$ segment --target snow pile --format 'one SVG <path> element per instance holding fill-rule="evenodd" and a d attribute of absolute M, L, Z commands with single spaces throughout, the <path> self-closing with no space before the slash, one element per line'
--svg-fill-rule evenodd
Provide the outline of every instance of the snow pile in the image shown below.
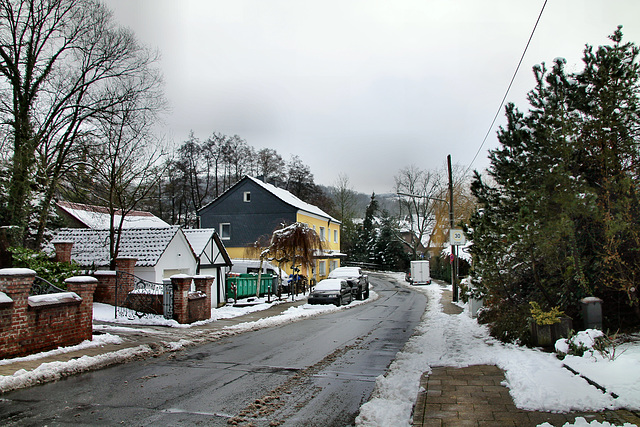
<path fill-rule="evenodd" d="M 56 349 L 27 356 L 8 359 L 0 359 L 0 365 L 6 365 L 11 363 L 35 360 L 47 357 L 71 352 L 84 349 L 99 347 L 108 344 L 119 344 L 123 341 L 120 337 L 106 333 L 104 334 L 94 335 L 92 341 L 86 340 L 77 345 L 65 347 L 60 347 Z"/>
<path fill-rule="evenodd" d="M 431 371 L 431 367 L 442 366 L 464 367 L 474 365 L 496 365 L 505 371 L 505 383 L 517 407 L 527 410 L 556 412 L 589 411 L 623 408 L 640 410 L 640 346 L 629 344 L 623 346 L 626 351 L 614 360 L 595 359 L 589 355 L 582 357 L 568 356 L 562 361 L 553 354 L 499 342 L 490 336 L 487 328 L 479 324 L 465 312 L 458 315 L 443 314 L 440 302 L 441 289 L 439 285 L 433 284 L 425 287 L 412 288 L 428 295 L 428 305 L 421 323 L 403 350 L 399 353 L 386 374 L 377 378 L 376 387 L 371 400 L 363 406 L 355 423 L 360 426 L 387 426 L 410 425 L 412 407 L 419 390 L 419 380 L 422 373 Z M 609 393 L 604 393 L 591 385 L 584 379 L 563 367 L 563 363 L 606 388 Z M 402 285 L 402 277 L 396 274 L 392 277 Z M 618 399 L 614 398 L 611 393 L 618 394 Z"/>
<path fill-rule="evenodd" d="M 617 426 L 606 421 L 601 423 L 595 420 L 588 422 L 585 418 L 581 417 L 577 417 L 574 424 L 565 423 L 563 427 L 567 427 L 571 425 L 578 427 L 596 427 L 600 426 L 605 427 L 613 427 Z M 547 422 L 539 425 L 538 427 L 553 427 L 553 425 Z M 621 427 L 636 427 L 632 424 L 628 423 L 624 423 Z"/>
<path fill-rule="evenodd" d="M 33 371 L 19 370 L 11 376 L 0 376 L 0 393 L 60 379 L 90 369 L 94 369 L 124 361 L 142 353 L 152 351 L 147 345 L 144 349 L 139 348 L 127 349 L 94 357 L 84 356 L 64 362 L 55 362 L 43 363 Z M 77 345 L 66 347 L 61 347 L 57 349 L 28 356 L 10 359 L 0 359 L 0 365 L 26 361 L 30 361 L 65 353 L 111 344 L 119 344 L 123 341 L 119 337 L 109 334 L 94 335 L 92 341 L 86 340 Z"/>
<path fill-rule="evenodd" d="M 570 339 L 560 339 L 555 344 L 555 349 L 557 353 L 568 354 L 570 351 L 570 345 L 581 348 L 593 355 L 594 351 L 593 349 L 597 338 L 604 335 L 602 331 L 594 329 L 589 329 L 587 330 L 578 332 L 575 336 Z"/>

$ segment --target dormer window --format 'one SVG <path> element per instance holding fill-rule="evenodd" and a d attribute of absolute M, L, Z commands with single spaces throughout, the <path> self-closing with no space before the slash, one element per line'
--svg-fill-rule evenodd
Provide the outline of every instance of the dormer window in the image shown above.
<path fill-rule="evenodd" d="M 250 202 L 251 200 L 251 192 L 247 191 L 243 193 L 243 201 L 246 202 Z"/>

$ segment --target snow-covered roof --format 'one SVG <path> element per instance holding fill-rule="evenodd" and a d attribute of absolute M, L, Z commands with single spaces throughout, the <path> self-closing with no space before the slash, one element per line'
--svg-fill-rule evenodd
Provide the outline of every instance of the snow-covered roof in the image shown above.
<path fill-rule="evenodd" d="M 102 230 L 110 228 L 110 216 L 107 208 L 105 207 L 60 201 L 56 204 L 60 209 L 84 225 L 89 228 Z M 123 228 L 166 228 L 170 226 L 169 224 L 149 212 L 141 211 L 132 211 L 125 214 Z M 122 217 L 121 211 L 117 211 L 114 220 L 118 225 Z"/>
<path fill-rule="evenodd" d="M 142 267 L 155 266 L 172 240 L 182 230 L 177 226 L 162 228 L 155 228 L 123 229 L 119 251 L 119 257 L 137 258 L 136 266 Z M 100 230 L 75 228 L 65 228 L 57 230 L 54 234 L 54 240 L 74 241 L 71 253 L 71 258 L 82 266 L 90 266 L 94 265 L 98 267 L 108 266 L 110 261 L 109 250 L 109 230 Z"/>
<path fill-rule="evenodd" d="M 194 251 L 197 255 L 201 254 L 205 249 L 207 244 L 211 241 L 215 232 L 215 229 L 184 229 L 183 231 L 189 243 Z"/>
<path fill-rule="evenodd" d="M 270 192 L 284 202 L 300 210 L 322 217 L 329 219 L 333 222 L 340 223 L 340 222 L 316 206 L 303 201 L 288 191 L 250 176 L 247 176 L 248 179 Z"/>
<path fill-rule="evenodd" d="M 215 229 L 209 228 L 203 229 L 184 229 L 182 230 L 193 251 L 200 260 L 201 266 L 211 267 L 212 266 L 220 266 L 224 265 L 231 266 L 232 262 L 226 250 Z"/>

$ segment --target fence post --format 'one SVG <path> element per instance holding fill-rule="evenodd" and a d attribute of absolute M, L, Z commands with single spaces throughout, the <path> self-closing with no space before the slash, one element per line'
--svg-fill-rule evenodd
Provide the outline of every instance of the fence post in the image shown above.
<path fill-rule="evenodd" d="M 195 290 L 202 293 L 206 294 L 206 302 L 205 304 L 207 312 L 208 313 L 206 318 L 209 319 L 211 318 L 211 308 L 212 302 L 211 293 L 212 289 L 211 288 L 215 277 L 208 275 L 202 276 L 194 276 L 193 279 L 195 286 Z"/>
<path fill-rule="evenodd" d="M 28 338 L 29 333 L 28 314 L 28 296 L 36 275 L 34 270 L 23 268 L 11 268 L 9 269 L 0 269 L 0 291 L 5 293 L 13 302 L 11 321 L 9 329 L 10 333 L 5 338 L 4 333 L 2 342 L 6 355 L 10 355 L 21 354 L 22 348 L 21 342 Z"/>
<path fill-rule="evenodd" d="M 185 324 L 189 321 L 188 298 L 188 293 L 189 293 L 192 280 L 191 276 L 184 274 L 177 274 L 170 277 L 174 294 L 173 296 L 174 300 L 174 311 L 173 318 L 181 324 Z"/>
<path fill-rule="evenodd" d="M 77 325 L 80 341 L 88 340 L 92 340 L 93 324 L 93 301 L 94 293 L 96 289 L 98 281 L 95 277 L 87 276 L 77 276 L 66 279 L 65 281 L 68 290 L 77 294 L 82 298 L 82 302 L 80 306 L 80 314 L 79 325 Z"/>
<path fill-rule="evenodd" d="M 117 272 L 123 272 L 127 274 L 116 275 L 116 286 L 114 302 L 115 308 L 123 306 L 129 293 L 134 290 L 135 283 L 134 282 L 134 270 L 137 259 L 130 257 L 118 257 L 115 261 Z"/>

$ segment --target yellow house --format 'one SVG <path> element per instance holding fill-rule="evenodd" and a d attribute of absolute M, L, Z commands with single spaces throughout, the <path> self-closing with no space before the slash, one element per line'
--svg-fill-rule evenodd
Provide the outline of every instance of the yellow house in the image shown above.
<path fill-rule="evenodd" d="M 320 280 L 326 277 L 330 271 L 340 266 L 340 259 L 343 255 L 340 251 L 340 222 L 314 205 L 304 202 L 286 190 L 247 175 L 219 197 L 198 211 L 201 228 L 215 228 L 232 259 L 254 259 L 258 256 L 248 248 L 261 238 L 269 238 L 274 231 L 295 222 L 305 223 L 317 233 L 323 243 L 323 249 L 318 248 L 315 263 L 310 272 L 303 269 L 300 273 L 311 279 Z M 292 266 L 288 265 L 287 272 L 292 273 Z"/>

